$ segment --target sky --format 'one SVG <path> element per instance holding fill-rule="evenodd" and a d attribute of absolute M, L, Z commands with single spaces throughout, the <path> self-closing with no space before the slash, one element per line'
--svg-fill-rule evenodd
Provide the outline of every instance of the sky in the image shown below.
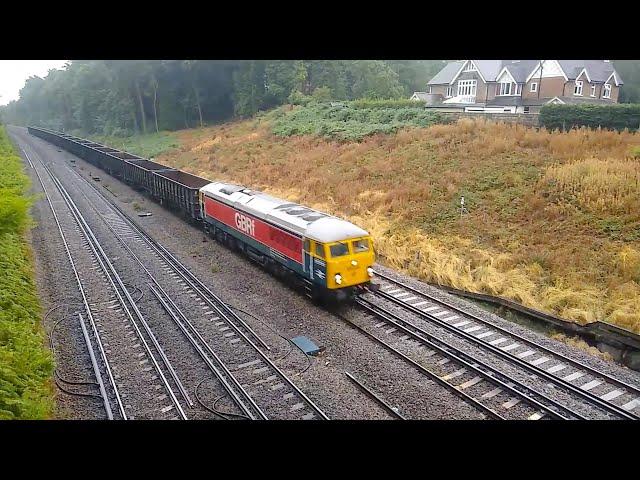
<path fill-rule="evenodd" d="M 65 60 L 0 60 L 0 105 L 4 105 L 13 100 L 17 100 L 19 96 L 19 92 L 29 77 L 34 75 L 42 77 L 45 77 L 50 69 L 63 67 L 67 61 Z"/>

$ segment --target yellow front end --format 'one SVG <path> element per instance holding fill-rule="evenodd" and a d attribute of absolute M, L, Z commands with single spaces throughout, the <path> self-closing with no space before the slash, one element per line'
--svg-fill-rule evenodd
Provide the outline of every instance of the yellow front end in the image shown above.
<path fill-rule="evenodd" d="M 375 259 L 371 237 L 363 237 L 325 244 L 325 256 L 327 267 L 327 289 L 339 289 L 363 284 L 369 282 L 372 276 L 372 270 Z"/>

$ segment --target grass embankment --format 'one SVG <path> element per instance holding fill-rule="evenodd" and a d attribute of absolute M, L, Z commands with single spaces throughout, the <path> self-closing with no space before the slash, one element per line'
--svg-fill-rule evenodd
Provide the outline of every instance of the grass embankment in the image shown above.
<path fill-rule="evenodd" d="M 154 158 L 162 152 L 179 146 L 173 133 L 163 131 L 158 133 L 128 137 L 100 136 L 93 135 L 85 136 L 84 137 L 106 145 L 139 155 L 145 158 Z"/>
<path fill-rule="evenodd" d="M 30 248 L 25 239 L 25 234 L 31 223 L 28 211 L 32 201 L 27 195 L 29 180 L 23 171 L 23 165 L 19 157 L 15 154 L 4 129 L 0 125 L 0 419 L 39 419 L 49 417 L 53 406 L 53 392 L 50 380 L 53 370 L 53 362 L 50 351 L 45 347 L 45 335 L 39 323 L 41 312 L 34 281 L 34 271 Z"/>
<path fill-rule="evenodd" d="M 386 264 L 426 280 L 463 289 L 501 296 L 582 323 L 601 319 L 640 333 L 640 163 L 629 154 L 640 145 L 638 133 L 578 130 L 564 133 L 465 119 L 454 124 L 402 129 L 396 133 L 364 136 L 356 143 L 314 135 L 283 136 L 282 122 L 313 123 L 310 107 L 284 107 L 250 120 L 174 133 L 181 145 L 158 156 L 156 160 L 211 179 L 222 179 L 240 183 L 350 219 L 373 233 L 379 258 Z M 459 202 L 463 195 L 468 212 L 460 215 Z"/>

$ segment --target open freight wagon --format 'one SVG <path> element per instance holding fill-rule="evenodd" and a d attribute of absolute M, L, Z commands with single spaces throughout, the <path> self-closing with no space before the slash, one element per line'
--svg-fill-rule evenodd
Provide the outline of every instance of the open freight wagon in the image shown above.
<path fill-rule="evenodd" d="M 188 173 L 177 170 L 171 170 L 169 171 L 157 171 L 153 173 L 154 180 L 153 195 L 162 204 L 166 204 L 180 211 L 193 221 L 198 221 L 202 220 L 202 214 L 199 202 L 199 189 L 206 185 L 211 183 L 211 181 Z"/>

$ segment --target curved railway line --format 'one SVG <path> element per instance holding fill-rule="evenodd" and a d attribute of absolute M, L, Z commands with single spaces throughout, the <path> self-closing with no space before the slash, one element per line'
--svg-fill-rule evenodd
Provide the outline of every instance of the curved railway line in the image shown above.
<path fill-rule="evenodd" d="M 384 299 L 415 317 L 437 326 L 511 364 L 523 371 L 542 379 L 569 394 L 615 418 L 628 419 L 638 419 L 640 407 L 640 389 L 531 340 L 492 323 L 482 318 L 394 279 L 380 272 L 376 272 L 381 288 L 377 291 L 367 293 L 375 299 Z"/>
<path fill-rule="evenodd" d="M 269 351 L 269 346 L 221 299 L 208 289 L 191 271 L 166 249 L 147 234 L 98 189 L 69 168 L 70 175 L 77 176 L 80 183 L 76 182 L 79 187 L 74 193 L 81 196 L 103 222 L 129 256 L 138 266 L 140 272 L 148 278 L 147 286 L 152 294 L 229 396 L 240 412 L 231 416 L 252 419 L 284 418 L 289 419 L 329 419 L 319 407 L 313 403 L 261 349 Z M 172 377 L 186 404 L 192 408 L 193 402 L 175 374 Z M 85 228 L 89 227 L 63 186 L 59 185 Z M 163 355 L 163 362 L 173 372 L 168 361 Z M 155 340 L 151 331 L 147 329 L 149 336 Z M 43 165 L 51 176 L 55 175 Z M 162 351 L 156 340 L 157 350 Z M 176 409 L 181 404 L 176 401 Z"/>

